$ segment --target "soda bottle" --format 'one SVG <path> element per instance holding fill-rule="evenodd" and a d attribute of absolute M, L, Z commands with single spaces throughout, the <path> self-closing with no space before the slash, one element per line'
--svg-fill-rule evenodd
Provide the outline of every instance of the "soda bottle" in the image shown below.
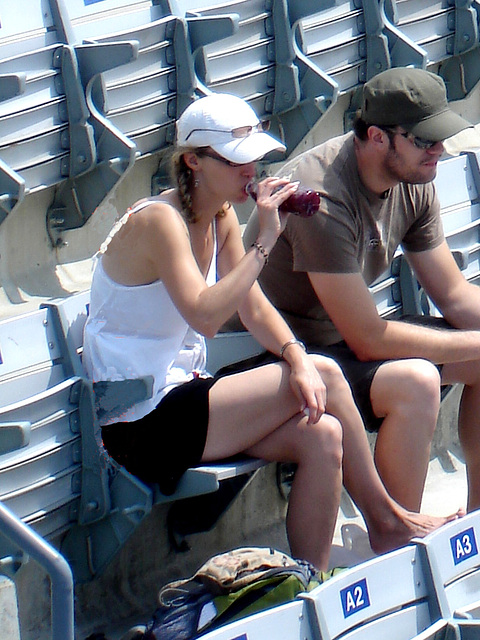
<path fill-rule="evenodd" d="M 290 196 L 279 206 L 279 210 L 283 212 L 289 212 L 302 217 L 308 218 L 318 212 L 320 204 L 320 196 L 316 191 L 299 186 L 296 192 Z M 257 185 L 254 181 L 247 184 L 246 191 L 256 202 L 257 192 Z"/>

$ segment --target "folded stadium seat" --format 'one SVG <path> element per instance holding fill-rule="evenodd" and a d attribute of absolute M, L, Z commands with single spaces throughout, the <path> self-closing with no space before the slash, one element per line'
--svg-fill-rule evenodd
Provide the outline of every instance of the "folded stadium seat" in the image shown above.
<path fill-rule="evenodd" d="M 62 182 L 72 170 L 77 172 L 79 156 L 83 168 L 88 168 L 93 161 L 93 150 L 89 127 L 85 120 L 88 112 L 79 80 L 75 62 L 70 51 L 63 52 L 64 34 L 55 25 L 51 11 L 39 3 L 32 3 L 26 0 L 3 6 L 0 30 L 0 76 L 21 79 L 17 91 L 11 92 L 10 99 L 0 102 L 0 180 L 3 187 L 2 194 L 0 221 L 22 200 L 24 195 Z M 70 109 L 67 103 L 75 104 L 75 109 Z M 24 17 L 18 21 L 19 13 Z"/>
<path fill-rule="evenodd" d="M 289 4 L 284 0 L 272 3 L 261 0 L 239 0 L 201 7 L 187 15 L 195 68 L 200 90 L 206 93 L 213 91 L 232 93 L 248 100 L 262 120 L 271 120 L 273 132 L 285 142 L 288 155 L 337 99 L 338 85 L 328 77 L 296 47 L 293 36 L 294 26 L 301 18 L 315 10 L 311 3 L 301 0 Z M 212 23 L 230 14 L 236 25 L 230 34 L 219 31 L 216 39 L 208 42 L 201 38 L 198 27 Z M 277 152 L 268 157 L 273 161 L 283 159 Z"/>
<path fill-rule="evenodd" d="M 440 617 L 435 595 L 421 561 L 421 551 L 414 544 L 382 555 L 346 570 L 307 593 L 299 595 L 308 602 L 312 622 L 321 640 L 386 640 L 409 640 L 438 622 Z"/>
<path fill-rule="evenodd" d="M 426 559 L 424 563 L 429 569 L 439 605 L 441 616 L 445 619 L 474 619 L 479 624 L 480 616 L 480 511 L 477 510 L 458 520 L 440 528 L 417 542 L 419 549 L 424 552 Z"/>
<path fill-rule="evenodd" d="M 390 24 L 395 26 L 404 36 L 414 43 L 424 52 L 426 65 L 438 63 L 452 56 L 457 56 L 470 50 L 478 45 L 478 34 L 477 15 L 472 0 L 451 3 L 447 0 L 433 3 L 426 3 L 421 0 L 386 0 L 384 6 L 386 18 Z"/>

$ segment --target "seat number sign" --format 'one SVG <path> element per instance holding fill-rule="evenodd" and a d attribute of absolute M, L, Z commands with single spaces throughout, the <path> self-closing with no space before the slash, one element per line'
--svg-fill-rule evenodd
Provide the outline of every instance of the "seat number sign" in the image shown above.
<path fill-rule="evenodd" d="M 455 565 L 456 565 L 474 556 L 478 555 L 478 549 L 474 529 L 471 527 L 450 538 L 450 542 L 453 560 Z"/>
<path fill-rule="evenodd" d="M 345 618 L 357 612 L 370 606 L 370 599 L 366 580 L 364 577 L 363 579 L 342 589 L 340 594 L 343 612 Z"/>

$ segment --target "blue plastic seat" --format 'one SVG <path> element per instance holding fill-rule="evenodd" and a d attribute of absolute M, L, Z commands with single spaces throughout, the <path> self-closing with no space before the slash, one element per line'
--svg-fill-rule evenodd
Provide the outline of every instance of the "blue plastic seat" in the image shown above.
<path fill-rule="evenodd" d="M 316 627 L 317 636 L 323 640 L 403 640 L 410 640 L 415 636 L 435 624 L 440 618 L 434 592 L 429 582 L 428 574 L 424 571 L 421 552 L 414 544 L 379 556 L 341 573 L 309 592 L 301 595 L 309 605 L 312 622 Z"/>
<path fill-rule="evenodd" d="M 470 282 L 478 282 L 480 275 L 480 177 L 478 153 L 470 152 L 442 160 L 438 165 L 438 172 L 434 182 L 440 202 L 442 219 L 446 240 L 459 267 Z M 405 313 L 421 314 L 439 316 L 440 313 L 418 282 L 407 262 L 403 257 L 400 269 L 400 278 L 402 302 Z"/>
<path fill-rule="evenodd" d="M 480 621 L 480 511 L 475 511 L 462 518 L 439 529 L 422 539 L 417 541 L 419 548 L 425 553 L 426 563 L 431 573 L 433 584 L 439 604 L 440 611 L 443 618 L 473 618 Z"/>
<path fill-rule="evenodd" d="M 277 640 L 314 640 L 316 636 L 312 628 L 309 618 L 306 603 L 299 599 L 292 602 L 263 611 L 219 628 L 201 636 L 205 640 L 264 640 L 271 638 Z"/>
<path fill-rule="evenodd" d="M 2 7 L 0 38 L 0 92 L 2 100 L 0 106 L 0 185 L 2 196 L 0 203 L 0 223 L 24 198 L 27 192 L 34 191 L 59 182 L 64 178 L 64 166 L 68 159 L 68 121 L 65 88 L 62 84 L 61 71 L 57 62 L 57 51 L 62 42 L 62 37 L 55 27 L 51 11 L 39 3 L 20 0 Z M 16 91 L 12 84 L 15 79 L 17 83 Z M 19 15 L 23 16 L 22 21 L 17 20 Z"/>
<path fill-rule="evenodd" d="M 51 539 L 61 534 L 77 520 L 81 489 L 80 421 L 79 408 L 81 381 L 77 376 L 66 376 L 59 361 L 60 352 L 52 327 L 48 322 L 46 309 L 0 323 L 0 396 L 5 399 L 0 409 L 0 499 L 3 503 L 41 536 Z M 3 537 L 0 541 L 0 558 L 16 557 L 20 551 L 9 552 L 10 544 L 4 545 Z"/>
<path fill-rule="evenodd" d="M 478 45 L 478 34 L 477 15 L 472 1 L 451 3 L 446 0 L 442 0 L 433 3 L 420 0 L 386 0 L 385 5 L 385 12 L 388 20 L 398 28 L 409 40 L 413 42 L 425 52 L 426 64 L 433 64 L 441 62 L 451 56 L 455 56 L 466 52 Z"/>

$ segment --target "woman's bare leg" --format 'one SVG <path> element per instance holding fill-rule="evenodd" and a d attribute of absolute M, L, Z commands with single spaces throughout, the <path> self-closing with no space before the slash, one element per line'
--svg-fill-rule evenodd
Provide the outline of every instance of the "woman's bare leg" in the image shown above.
<path fill-rule="evenodd" d="M 203 460 L 214 460 L 243 451 L 274 461 L 297 462 L 301 468 L 299 480 L 293 488 L 288 518 L 289 536 L 296 549 L 303 549 L 303 539 L 317 537 L 322 542 L 316 550 L 306 549 L 301 555 L 320 568 L 324 566 L 325 552 L 319 550 L 331 536 L 339 495 L 336 490 L 337 482 L 332 458 L 342 457 L 335 444 L 335 417 L 343 427 L 343 469 L 346 488 L 364 515 L 373 550 L 381 552 L 406 544 L 412 537 L 422 537 L 458 515 L 437 518 L 410 512 L 398 505 L 388 494 L 376 470 L 360 415 L 354 403 L 350 389 L 339 367 L 332 359 L 311 355 L 327 386 L 327 415 L 317 423 L 321 428 L 308 430 L 306 420 L 298 413 L 300 405 L 289 387 L 289 368 L 282 362 L 220 379 L 212 388 L 210 394 L 210 417 L 208 434 Z M 306 535 L 296 528 L 309 518 L 323 523 L 315 533 L 311 525 L 305 527 Z M 328 482 L 322 482 L 325 465 L 330 469 Z M 310 439 L 318 438 L 318 444 L 313 448 Z M 312 461 L 312 448 L 320 449 Z M 325 490 L 334 499 L 329 504 Z"/>
<path fill-rule="evenodd" d="M 288 379 L 288 368 L 284 365 L 274 365 L 222 379 L 212 387 L 210 395 L 210 414 L 209 435 L 203 459 L 222 457 L 236 451 L 245 450 L 252 455 L 273 461 L 282 460 L 296 462 L 298 467 L 290 496 L 287 517 L 287 533 L 292 554 L 309 561 L 320 570 L 327 570 L 340 498 L 342 482 L 342 430 L 339 421 L 325 413 L 316 424 L 309 425 L 306 418 L 298 412 L 298 401 L 290 390 Z M 232 402 L 234 395 L 243 398 L 240 403 Z"/>
<path fill-rule="evenodd" d="M 287 515 L 287 532 L 292 555 L 309 561 L 320 570 L 327 570 L 340 499 L 342 483 L 342 431 L 340 423 L 330 415 L 324 414 L 316 424 L 308 425 L 306 418 L 297 415 L 259 443 L 247 449 L 249 454 L 269 460 L 288 460 L 298 464 L 291 490 Z"/>
<path fill-rule="evenodd" d="M 299 402 L 291 390 L 289 380 L 289 366 L 282 362 L 264 366 L 221 378 L 212 386 L 209 396 L 209 421 L 207 437 L 203 458 L 205 461 L 218 459 L 243 451 L 261 440 L 297 414 L 300 409 Z"/>

